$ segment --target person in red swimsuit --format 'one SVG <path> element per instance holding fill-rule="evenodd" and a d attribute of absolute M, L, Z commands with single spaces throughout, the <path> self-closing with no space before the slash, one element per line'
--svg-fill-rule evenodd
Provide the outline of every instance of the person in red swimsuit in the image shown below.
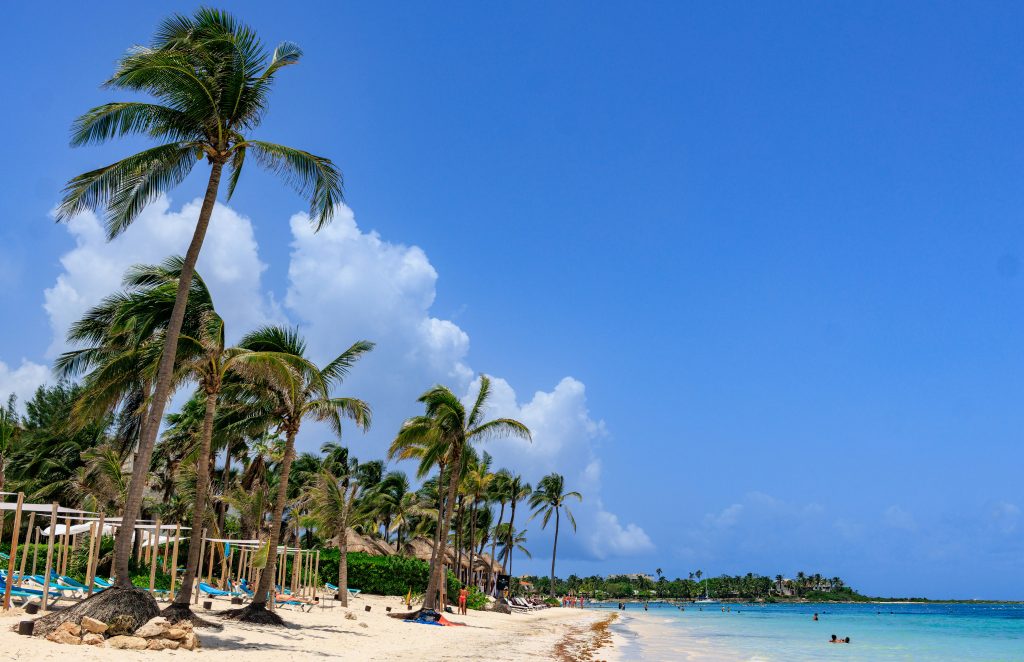
<path fill-rule="evenodd" d="M 459 592 L 458 599 L 458 613 L 461 615 L 466 615 L 467 613 L 466 603 L 468 595 L 468 590 L 464 584 Z"/>

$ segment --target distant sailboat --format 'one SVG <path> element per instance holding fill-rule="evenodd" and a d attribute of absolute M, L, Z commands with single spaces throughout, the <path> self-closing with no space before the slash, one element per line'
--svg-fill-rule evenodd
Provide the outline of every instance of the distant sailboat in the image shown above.
<path fill-rule="evenodd" d="M 718 601 L 710 598 L 708 593 L 709 581 L 705 585 L 705 595 L 703 599 L 696 600 L 694 604 L 717 604 Z"/>

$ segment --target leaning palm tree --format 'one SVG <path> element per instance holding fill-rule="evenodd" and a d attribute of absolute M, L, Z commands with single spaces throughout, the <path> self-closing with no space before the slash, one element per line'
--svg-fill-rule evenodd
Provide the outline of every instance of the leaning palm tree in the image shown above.
<path fill-rule="evenodd" d="M 192 277 L 216 201 L 224 168 L 229 170 L 227 198 L 235 191 L 246 156 L 251 154 L 259 165 L 283 176 L 310 200 L 310 213 L 317 230 L 331 220 L 335 206 L 341 199 L 341 175 L 330 160 L 298 149 L 247 138 L 245 134 L 256 128 L 267 110 L 271 86 L 279 70 L 300 61 L 300 47 L 286 41 L 269 54 L 253 30 L 225 12 L 203 8 L 192 16 L 176 15 L 161 22 L 151 46 L 132 48 L 121 60 L 105 87 L 143 93 L 153 101 L 108 103 L 88 111 L 73 124 L 71 143 L 76 146 L 98 143 L 129 134 L 140 134 L 160 140 L 161 144 L 76 177 L 68 182 L 57 216 L 59 221 L 69 219 L 84 211 L 104 208 L 107 234 L 111 240 L 129 227 L 149 203 L 184 180 L 201 158 L 211 165 L 206 190 L 190 245 L 187 250 L 152 389 L 152 397 L 141 427 L 137 459 L 120 530 L 131 534 L 141 506 L 151 454 L 172 384 L 174 361 Z M 116 545 L 117 586 L 131 588 L 127 570 L 132 536 L 119 535 Z"/>
<path fill-rule="evenodd" d="M 443 544 L 451 527 L 452 514 L 458 488 L 463 476 L 465 455 L 470 443 L 498 436 L 514 436 L 531 440 L 529 428 L 520 422 L 509 418 L 501 418 L 484 422 L 486 405 L 490 392 L 490 380 L 485 374 L 481 378 L 478 394 L 471 409 L 468 413 L 459 398 L 447 387 L 438 385 L 424 393 L 418 400 L 425 405 L 425 414 L 406 420 L 392 445 L 391 452 L 401 456 L 404 449 L 419 449 L 412 455 L 420 458 L 421 466 L 435 464 L 443 457 L 449 473 L 447 491 L 437 529 L 430 564 L 430 575 L 422 609 L 436 609 L 444 564 Z"/>
<path fill-rule="evenodd" d="M 257 352 L 272 352 L 276 355 L 291 357 L 291 379 L 253 379 L 230 385 L 231 397 L 244 412 L 250 426 L 274 427 L 285 436 L 285 450 L 281 463 L 268 543 L 268 559 L 252 601 L 248 606 L 227 613 L 230 617 L 249 622 L 282 625 L 280 617 L 266 609 L 267 596 L 273 585 L 278 547 L 288 493 L 289 476 L 295 452 L 295 440 L 304 419 L 310 418 L 328 423 L 335 433 L 340 437 L 342 416 L 351 419 L 364 430 L 369 428 L 371 418 L 370 407 L 360 399 L 331 396 L 331 388 L 341 383 L 357 360 L 374 347 L 373 343 L 366 341 L 357 342 L 321 369 L 305 359 L 306 345 L 296 330 L 284 327 L 268 326 L 247 334 L 240 343 L 240 347 Z"/>
<path fill-rule="evenodd" d="M 493 575 L 493 563 L 497 558 L 495 554 L 498 540 L 497 532 L 503 522 L 505 509 L 510 493 L 511 473 L 506 469 L 502 469 L 495 473 L 489 487 L 489 499 L 500 504 L 499 517 L 491 536 L 491 550 L 490 554 L 492 562 L 488 567 L 486 585 L 491 587 Z"/>
<path fill-rule="evenodd" d="M 344 608 L 348 606 L 347 573 L 347 530 L 356 523 L 354 516 L 361 514 L 353 508 L 359 496 L 361 486 L 358 479 L 358 461 L 352 457 L 344 467 L 336 466 L 341 471 L 337 474 L 325 469 L 320 472 L 312 489 L 307 493 L 306 501 L 321 533 L 333 537 L 339 552 L 338 585 L 338 598 Z"/>
<path fill-rule="evenodd" d="M 576 522 L 566 502 L 571 497 L 581 502 L 583 496 L 577 491 L 565 492 L 564 477 L 556 473 L 551 473 L 541 479 L 529 500 L 529 506 L 535 510 L 531 519 L 542 513 L 542 529 L 546 527 L 553 513 L 555 517 L 555 527 L 551 566 L 550 596 L 554 597 L 555 568 L 561 511 L 564 511 L 574 531 L 576 530 Z"/>

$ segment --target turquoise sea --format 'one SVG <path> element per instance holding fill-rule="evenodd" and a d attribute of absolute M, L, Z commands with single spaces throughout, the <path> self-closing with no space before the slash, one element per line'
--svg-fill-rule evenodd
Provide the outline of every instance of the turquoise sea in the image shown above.
<path fill-rule="evenodd" d="M 651 603 L 646 613 L 641 605 L 629 605 L 612 629 L 626 641 L 619 651 L 625 659 L 681 660 L 816 661 L 820 660 L 875 661 L 937 660 L 942 661 L 1024 661 L 1024 604 L 907 604 L 903 603 L 728 605 L 729 612 L 721 612 L 722 605 L 685 605 L 685 612 L 673 604 Z M 835 645 L 828 642 L 832 634 L 851 638 L 851 643 Z M 592 606 L 617 612 L 615 603 Z"/>

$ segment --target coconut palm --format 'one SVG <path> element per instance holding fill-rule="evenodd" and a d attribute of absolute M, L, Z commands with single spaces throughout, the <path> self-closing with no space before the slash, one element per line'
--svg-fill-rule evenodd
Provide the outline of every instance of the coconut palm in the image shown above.
<path fill-rule="evenodd" d="M 190 534 L 189 553 L 180 588 L 176 594 L 174 603 L 164 610 L 164 615 L 173 622 L 194 617 L 190 609 L 191 592 L 198 568 L 202 540 L 203 522 L 208 506 L 212 440 L 218 400 L 227 379 L 256 380 L 262 383 L 289 383 L 294 373 L 292 367 L 297 363 L 292 355 L 270 350 L 259 351 L 241 347 L 226 347 L 225 325 L 221 317 L 211 309 L 203 311 L 201 319 L 190 325 L 196 329 L 193 333 L 183 333 L 179 336 L 176 374 L 177 380 L 195 380 L 198 384 L 198 394 L 205 405 L 201 428 L 199 450 L 196 460 L 196 489 Z"/>
<path fill-rule="evenodd" d="M 530 430 L 523 424 L 511 418 L 501 418 L 484 422 L 486 404 L 490 393 L 490 379 L 484 374 L 480 380 L 480 386 L 472 408 L 468 413 L 459 398 L 447 387 L 438 385 L 421 395 L 418 400 L 425 405 L 425 414 L 406 420 L 390 449 L 400 455 L 404 449 L 416 449 L 421 461 L 421 467 L 435 464 L 442 456 L 449 472 L 447 492 L 430 562 L 430 577 L 422 608 L 433 609 L 437 607 L 437 595 L 441 584 L 444 561 L 442 543 L 451 527 L 452 509 L 463 473 L 465 452 L 471 443 L 498 436 L 514 436 L 531 440 Z"/>
<path fill-rule="evenodd" d="M 516 510 L 518 502 L 525 500 L 532 494 L 532 489 L 531 485 L 523 480 L 522 476 L 518 474 L 513 474 L 509 480 L 508 485 L 508 498 L 510 506 L 510 513 L 509 526 L 514 532 Z M 514 551 L 515 546 L 505 546 L 504 558 L 502 564 L 507 571 L 507 575 L 511 573 L 512 552 Z"/>
<path fill-rule="evenodd" d="M 285 450 L 281 463 L 268 543 L 268 558 L 253 600 L 247 607 L 230 612 L 230 616 L 249 622 L 283 624 L 280 618 L 266 610 L 267 595 L 272 588 L 292 462 L 295 452 L 295 440 L 304 419 L 310 418 L 328 423 L 335 433 L 340 436 L 342 417 L 349 418 L 364 430 L 369 428 L 371 415 L 369 406 L 360 399 L 330 396 L 332 388 L 342 382 L 356 361 L 373 348 L 373 343 L 366 341 L 357 342 L 321 369 L 306 360 L 306 343 L 293 328 L 268 326 L 247 334 L 240 343 L 240 347 L 256 352 L 270 352 L 291 357 L 291 379 L 255 379 L 231 385 L 233 399 L 245 413 L 249 425 L 275 429 L 285 436 Z"/>
<path fill-rule="evenodd" d="M 4 490 L 6 462 L 15 450 L 21 437 L 21 426 L 15 405 L 16 400 L 13 394 L 8 399 L 6 406 L 0 406 L 0 492 Z"/>
<path fill-rule="evenodd" d="M 566 502 L 572 498 L 581 501 L 583 496 L 577 491 L 565 492 L 564 477 L 556 473 L 551 473 L 541 479 L 529 500 L 529 505 L 534 511 L 531 519 L 542 513 L 542 529 L 546 527 L 553 513 L 555 517 L 555 528 L 551 567 L 550 597 L 554 597 L 555 568 L 560 520 L 560 513 L 564 511 L 574 531 L 576 530 L 576 522 Z"/>
<path fill-rule="evenodd" d="M 506 469 L 502 469 L 495 473 L 491 482 L 489 490 L 489 497 L 492 502 L 496 502 L 500 504 L 499 518 L 491 537 L 491 551 L 490 555 L 493 562 L 498 558 L 495 556 L 498 537 L 496 534 L 497 530 L 503 523 L 505 509 L 510 493 L 511 472 Z M 493 570 L 493 563 L 488 565 L 487 582 L 487 586 L 492 586 Z"/>
<path fill-rule="evenodd" d="M 470 502 L 469 518 L 470 522 L 469 541 L 469 565 L 471 577 L 475 569 L 474 559 L 476 550 L 477 516 L 477 510 L 479 502 L 489 490 L 494 474 L 490 472 L 491 456 L 485 452 L 479 461 L 473 463 L 463 480 L 463 485 Z"/>
<path fill-rule="evenodd" d="M 359 497 L 361 486 L 358 479 L 358 460 L 351 457 L 344 466 L 335 465 L 338 474 L 324 468 L 319 474 L 316 481 L 305 500 L 322 535 L 332 536 L 339 550 L 338 587 L 338 597 L 343 607 L 348 607 L 347 572 L 347 530 L 356 523 L 355 519 L 360 513 L 354 510 L 354 505 Z"/>
<path fill-rule="evenodd" d="M 525 529 L 517 532 L 508 522 L 499 526 L 496 530 L 495 536 L 502 548 L 502 556 L 509 558 L 508 575 L 512 573 L 511 558 L 511 552 L 513 548 L 517 549 L 525 554 L 529 558 L 533 558 L 528 549 L 524 546 L 527 541 Z"/>
<path fill-rule="evenodd" d="M 114 238 L 129 227 L 149 203 L 184 180 L 201 158 L 211 165 L 205 195 L 185 259 L 152 390 L 151 403 L 141 427 L 137 462 L 122 520 L 122 532 L 131 532 L 141 507 L 150 457 L 172 384 L 174 360 L 193 273 L 211 217 L 225 166 L 229 169 L 227 192 L 229 199 L 237 185 L 247 155 L 251 153 L 259 165 L 283 176 L 310 200 L 310 213 L 317 230 L 331 220 L 335 206 L 341 199 L 341 175 L 329 159 L 273 143 L 248 139 L 245 134 L 258 126 L 267 109 L 271 86 L 280 69 L 298 62 L 302 53 L 297 45 L 285 42 L 268 54 L 254 31 L 223 11 L 202 8 L 192 16 L 176 15 L 162 21 L 150 47 L 135 47 L 123 57 L 105 87 L 143 93 L 153 101 L 108 103 L 90 110 L 73 123 L 71 144 L 78 146 L 102 142 L 129 134 L 140 134 L 162 141 L 159 145 L 70 179 L 56 217 L 63 221 L 87 210 L 103 208 L 108 238 Z M 120 535 L 115 550 L 119 587 L 131 587 L 127 572 L 131 535 Z"/>

